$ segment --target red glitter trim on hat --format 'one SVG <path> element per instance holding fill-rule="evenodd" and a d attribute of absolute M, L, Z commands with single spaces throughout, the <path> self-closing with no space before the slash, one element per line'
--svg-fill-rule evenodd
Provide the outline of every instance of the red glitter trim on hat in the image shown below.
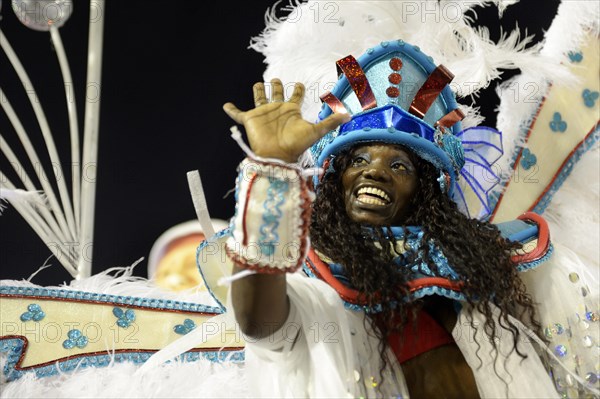
<path fill-rule="evenodd" d="M 322 101 L 328 105 L 334 113 L 348 113 L 348 112 L 344 105 L 333 93 L 329 92 L 328 92 L 320 96 L 321 102 Z"/>
<path fill-rule="evenodd" d="M 433 127 L 442 126 L 446 128 L 450 128 L 457 122 L 462 120 L 465 116 L 463 112 L 459 109 L 454 109 L 446 114 L 435 123 Z"/>
<path fill-rule="evenodd" d="M 355 58 L 351 55 L 350 55 L 336 62 L 338 73 L 343 73 L 346 77 L 353 90 L 357 96 L 363 111 L 376 107 L 377 103 L 374 94 L 363 70 Z"/>
<path fill-rule="evenodd" d="M 426 81 L 421 87 L 417 93 L 409 109 L 410 113 L 422 119 L 430 107 L 437 98 L 446 85 L 451 82 L 454 76 L 445 66 L 439 65 L 429 76 Z"/>

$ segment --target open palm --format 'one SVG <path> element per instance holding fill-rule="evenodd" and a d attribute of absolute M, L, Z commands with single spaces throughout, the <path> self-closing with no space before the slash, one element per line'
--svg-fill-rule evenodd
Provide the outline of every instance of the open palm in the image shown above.
<path fill-rule="evenodd" d="M 265 95 L 265 87 L 263 83 L 256 83 L 253 87 L 255 108 L 245 112 L 240 110 L 232 103 L 225 104 L 223 108 L 228 115 L 236 122 L 244 125 L 250 146 L 257 156 L 269 158 L 276 158 L 288 162 L 295 162 L 302 153 L 325 134 L 351 118 L 348 114 L 334 114 L 317 124 L 313 124 L 303 119 L 301 113 L 301 107 L 305 90 L 301 83 L 295 84 L 293 93 L 288 102 L 284 102 L 283 85 L 279 79 L 273 79 L 271 83 L 272 87 L 272 98 L 270 103 Z"/>

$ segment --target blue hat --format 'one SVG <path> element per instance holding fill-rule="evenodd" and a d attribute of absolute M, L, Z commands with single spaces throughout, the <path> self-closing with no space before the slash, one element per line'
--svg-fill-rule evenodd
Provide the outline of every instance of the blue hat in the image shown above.
<path fill-rule="evenodd" d="M 318 117 L 321 121 L 334 112 L 346 112 L 352 115 L 352 119 L 324 136 L 311 147 L 310 151 L 317 166 L 322 167 L 342 151 L 360 143 L 379 142 L 402 145 L 440 170 L 440 185 L 469 214 L 462 190 L 455 191 L 459 176 L 463 175 L 486 209 L 488 193 L 495 184 L 497 177 L 489 167 L 502 155 L 500 133 L 490 128 L 476 128 L 462 131 L 460 120 L 465 116 L 459 109 L 449 85 L 454 75 L 442 65 L 436 66 L 431 57 L 421 52 L 419 48 L 401 40 L 386 42 L 368 50 L 357 60 L 351 55 L 337 61 L 339 79 L 333 90 L 320 97 L 324 103 Z M 493 181 L 481 182 L 468 171 L 463 170 L 467 162 L 484 169 Z M 473 144 L 472 139 L 475 134 L 477 145 Z M 465 132 L 469 139 L 465 142 Z"/>

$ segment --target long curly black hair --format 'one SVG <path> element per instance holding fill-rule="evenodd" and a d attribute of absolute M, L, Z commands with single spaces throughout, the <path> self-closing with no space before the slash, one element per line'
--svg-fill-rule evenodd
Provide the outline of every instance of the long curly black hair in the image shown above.
<path fill-rule="evenodd" d="M 536 320 L 534 305 L 517 273 L 516 266 L 510 257 L 510 252 L 520 246 L 504 239 L 495 225 L 475 219 L 470 219 L 460 212 L 457 206 L 440 188 L 437 179 L 440 173 L 434 166 L 402 148 L 410 154 L 418 174 L 419 187 L 410 204 L 410 212 L 405 226 L 421 226 L 424 233 L 422 243 L 434 242 L 441 250 L 464 283 L 462 291 L 470 305 L 485 316 L 484 331 L 490 340 L 497 355 L 496 339 L 502 334 L 494 320 L 494 307 L 500 311 L 497 318 L 502 329 L 510 331 L 513 341 L 513 350 L 523 357 L 517 346 L 521 333 L 517 327 L 507 316 L 512 315 L 539 330 L 540 326 Z M 366 314 L 374 333 L 379 340 L 379 351 L 383 361 L 382 370 L 390 360 L 385 356 L 389 336 L 395 332 L 401 333 L 410 319 L 410 314 L 420 306 L 419 302 L 406 302 L 410 267 L 399 267 L 393 262 L 394 253 L 380 248 L 397 248 L 389 226 L 371 226 L 376 235 L 375 240 L 365 239 L 365 226 L 351 220 L 345 209 L 344 192 L 341 180 L 342 173 L 352 162 L 351 151 L 345 151 L 334 159 L 333 165 L 334 171 L 327 173 L 317 187 L 317 195 L 314 203 L 310 231 L 312 246 L 335 262 L 344 266 L 351 284 L 363 295 L 369 307 L 381 304 L 381 312 Z M 425 260 L 431 270 L 438 270 L 429 255 L 429 245 L 421 245 Z M 471 320 L 473 331 L 478 329 Z"/>

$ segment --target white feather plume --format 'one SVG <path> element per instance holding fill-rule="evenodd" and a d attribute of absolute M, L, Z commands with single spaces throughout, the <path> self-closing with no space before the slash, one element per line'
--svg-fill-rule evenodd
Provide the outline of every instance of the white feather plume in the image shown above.
<path fill-rule="evenodd" d="M 303 112 L 306 119 L 315 120 L 320 108 L 319 96 L 330 89 L 337 80 L 334 64 L 336 60 L 350 54 L 357 56 L 382 41 L 401 39 L 418 46 L 438 64 L 443 64 L 456 74 L 451 88 L 461 97 L 473 94 L 489 85 L 491 81 L 499 77 L 502 69 L 519 69 L 537 73 L 549 77 L 566 77 L 566 70 L 540 53 L 540 46 L 527 47 L 530 43 L 530 37 L 521 38 L 518 29 L 503 35 L 498 44 L 492 41 L 486 28 L 472 28 L 472 16 L 465 14 L 476 6 L 497 5 L 500 14 L 510 5 L 517 1 L 495 1 L 337 1 L 310 1 L 303 3 L 293 1 L 284 8 L 278 2 L 266 15 L 266 29 L 252 41 L 251 47 L 265 56 L 265 62 L 268 66 L 264 74 L 265 82 L 277 76 L 284 82 L 302 82 L 308 87 Z M 288 16 L 281 18 L 276 17 L 277 9 L 293 10 Z M 479 121 L 477 117 L 471 114 L 472 121 Z"/>
<path fill-rule="evenodd" d="M 173 362 L 157 366 L 141 376 L 135 373 L 138 366 L 132 363 L 116 363 L 108 367 L 80 369 L 72 373 L 62 373 L 56 376 L 44 378 L 35 378 L 35 373 L 28 373 L 19 379 L 6 385 L 2 379 L 1 398 L 79 398 L 83 397 L 96 398 L 228 398 L 239 398 L 250 397 L 247 378 L 243 367 L 233 362 L 214 363 L 203 359 L 196 362 Z M 6 356 L 0 356 L 0 366 L 4 364 Z M 4 378 L 3 373 L 0 378 Z"/>
<path fill-rule="evenodd" d="M 558 58 L 560 62 L 564 62 L 568 61 L 568 52 L 579 46 L 586 34 L 590 33 L 598 35 L 600 32 L 600 3 L 596 1 L 579 0 L 575 1 L 562 1 L 558 9 L 555 19 L 557 23 L 552 25 L 545 35 L 545 43 L 541 53 L 549 57 Z"/>

